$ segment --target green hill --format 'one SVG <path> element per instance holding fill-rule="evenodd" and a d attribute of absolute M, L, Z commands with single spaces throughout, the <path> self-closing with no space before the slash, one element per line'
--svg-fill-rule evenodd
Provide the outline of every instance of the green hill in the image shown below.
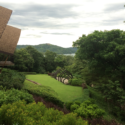
<path fill-rule="evenodd" d="M 41 44 L 39 45 L 17 45 L 16 49 L 26 48 L 28 46 L 32 46 L 38 50 L 38 51 L 43 53 L 47 51 L 48 50 L 54 52 L 58 54 L 71 54 L 76 52 L 78 50 L 76 49 L 78 48 L 74 47 L 65 48 L 50 44 Z"/>

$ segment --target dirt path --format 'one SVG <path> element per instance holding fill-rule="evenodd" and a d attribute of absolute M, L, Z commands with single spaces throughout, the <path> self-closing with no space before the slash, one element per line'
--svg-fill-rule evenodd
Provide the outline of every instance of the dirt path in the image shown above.
<path fill-rule="evenodd" d="M 25 79 L 35 84 L 40 85 L 41 85 L 41 84 L 31 80 L 27 79 Z"/>

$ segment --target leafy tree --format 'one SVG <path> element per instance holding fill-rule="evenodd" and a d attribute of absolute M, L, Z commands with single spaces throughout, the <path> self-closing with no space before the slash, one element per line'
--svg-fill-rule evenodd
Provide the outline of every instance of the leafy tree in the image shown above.
<path fill-rule="evenodd" d="M 73 58 L 73 59 L 70 65 L 64 67 L 69 71 L 75 76 L 81 76 L 79 77 L 83 78 L 83 73 L 82 75 L 83 71 L 82 70 L 86 67 L 87 63 L 87 61 L 85 60 L 79 60 L 76 56 L 74 57 Z"/>
<path fill-rule="evenodd" d="M 19 49 L 21 50 L 16 50 L 14 54 L 14 61 L 15 67 L 17 70 L 24 71 L 29 71 L 29 69 L 33 67 L 34 60 L 27 51 L 26 49 Z"/>
<path fill-rule="evenodd" d="M 33 68 L 31 69 L 30 70 L 34 72 L 40 73 L 44 73 L 45 71 L 45 67 L 44 69 L 45 66 L 44 65 L 45 59 L 42 53 L 38 52 L 36 49 L 31 46 L 27 46 L 29 47 L 26 47 L 26 49 L 30 55 L 34 60 Z"/>
<path fill-rule="evenodd" d="M 57 64 L 55 65 L 63 68 L 64 66 L 65 64 L 66 66 L 66 59 L 64 55 L 57 55 L 55 58 L 54 62 Z"/>
<path fill-rule="evenodd" d="M 37 51 L 44 53 L 48 50 L 54 52 L 58 54 L 71 54 L 76 52 L 77 50 L 77 48 L 76 47 L 72 48 L 74 47 L 65 48 L 50 44 L 42 44 L 38 45 L 31 46 L 34 47 L 36 50 L 37 48 Z M 17 48 L 18 49 L 25 48 L 30 45 L 17 45 L 16 49 Z"/>
<path fill-rule="evenodd" d="M 69 55 L 70 56 L 64 56 L 66 61 L 65 65 L 67 66 L 72 65 L 74 61 L 74 57 Z"/>
<path fill-rule="evenodd" d="M 56 69 L 56 65 L 54 61 L 56 56 L 57 56 L 57 54 L 48 50 L 45 52 L 45 67 L 46 71 L 52 72 L 52 71 Z"/>
<path fill-rule="evenodd" d="M 125 90 L 125 86 L 124 84 L 125 80 L 124 76 L 125 72 L 125 31 L 124 31 L 117 29 L 118 30 L 104 31 L 95 31 L 87 36 L 85 35 L 84 35 L 75 42 L 73 42 L 73 46 L 77 46 L 78 47 L 78 51 L 76 53 L 77 58 L 81 60 L 85 59 L 86 60 L 88 61 L 88 67 L 91 72 L 96 73 L 100 76 L 102 75 L 103 76 L 107 75 L 114 81 L 119 80 L 121 85 L 121 89 L 123 86 Z"/>

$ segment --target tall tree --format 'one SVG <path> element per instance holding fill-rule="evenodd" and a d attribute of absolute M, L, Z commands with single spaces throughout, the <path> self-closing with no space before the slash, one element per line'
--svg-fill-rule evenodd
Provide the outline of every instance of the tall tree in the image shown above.
<path fill-rule="evenodd" d="M 56 68 L 58 66 L 63 68 L 66 64 L 66 60 L 67 61 L 64 55 L 57 55 L 55 58 L 54 62 L 56 63 Z"/>
<path fill-rule="evenodd" d="M 107 75 L 111 78 L 112 76 L 112 80 L 119 80 L 121 84 L 121 88 L 122 88 L 124 84 L 124 87 L 125 90 L 125 86 L 124 81 L 125 83 L 125 76 L 124 78 L 125 70 L 125 31 L 124 31 L 117 29 L 118 30 L 104 31 L 95 31 L 87 36 L 85 35 L 84 35 L 75 42 L 74 41 L 73 46 L 77 46 L 79 48 L 77 52 L 76 53 L 77 58 L 81 59 L 80 60 L 84 59 L 88 61 L 88 65 L 91 72 L 95 72 L 99 74 L 100 75 Z"/>
<path fill-rule="evenodd" d="M 57 56 L 57 54 L 48 50 L 48 51 L 45 52 L 45 65 L 46 71 L 52 72 L 52 71 L 56 69 L 56 65 L 54 61 L 56 56 Z"/>
<path fill-rule="evenodd" d="M 69 55 L 68 56 L 64 56 L 65 61 L 65 63 L 66 61 L 65 66 L 72 65 L 74 61 L 74 57 Z"/>
<path fill-rule="evenodd" d="M 21 50 L 16 50 L 14 54 L 14 61 L 15 67 L 14 65 L 15 69 L 22 71 L 29 71 L 30 68 L 34 68 L 33 67 L 34 60 L 27 51 L 26 49 L 19 49 Z"/>
<path fill-rule="evenodd" d="M 44 64 L 45 60 L 43 54 L 39 52 L 34 48 L 32 46 L 28 46 L 27 48 L 26 46 L 26 49 L 30 55 L 34 60 L 33 68 L 31 70 L 38 73 L 44 73 L 45 71 L 45 70 L 44 66 L 45 68 Z"/>

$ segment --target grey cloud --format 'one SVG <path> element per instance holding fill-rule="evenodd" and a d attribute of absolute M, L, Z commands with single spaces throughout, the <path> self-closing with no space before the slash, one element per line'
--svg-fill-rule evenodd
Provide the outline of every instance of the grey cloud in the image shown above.
<path fill-rule="evenodd" d="M 23 37 L 22 38 L 35 37 L 39 38 L 43 36 L 40 35 L 29 34 Z"/>
<path fill-rule="evenodd" d="M 24 4 L 23 6 L 18 4 L 14 4 L 0 3 L 1 5 L 12 10 L 14 10 L 12 14 L 11 18 L 9 22 L 9 25 L 16 26 L 17 28 L 17 26 L 23 30 L 29 30 L 26 28 L 45 28 L 57 29 L 78 28 L 82 26 L 88 27 L 95 26 L 93 27 L 102 26 L 108 26 L 117 24 L 121 21 L 122 24 L 125 19 L 123 17 L 113 18 L 108 17 L 108 15 L 109 13 L 113 15 L 115 11 L 117 12 L 123 9 L 125 9 L 124 5 L 125 3 L 113 4 L 107 4 L 105 9 L 97 13 L 98 12 L 84 13 L 83 11 L 83 14 L 77 13 L 73 11 L 72 10 L 73 7 L 76 7 L 76 5 L 44 5 L 32 4 L 26 5 Z M 99 21 L 97 22 L 92 22 L 94 21 L 88 22 L 86 22 L 84 21 L 80 23 L 66 23 L 62 24 L 57 21 L 56 23 L 55 21 L 56 19 L 60 19 L 69 18 L 69 17 L 75 19 L 80 17 L 85 18 L 89 17 L 96 18 L 100 17 Z M 71 35 L 66 33 L 52 33 L 50 34 L 63 35 Z M 107 16 L 105 20 L 102 20 L 101 17 L 105 16 L 105 15 Z M 51 20 L 52 17 L 55 20 Z M 47 20 L 50 19 L 49 21 Z"/>
<path fill-rule="evenodd" d="M 32 3 L 21 5 L 23 4 L 19 5 L 21 4 L 12 4 L 4 3 L 0 3 L 1 5 L 2 6 L 6 8 L 8 8 L 12 10 L 13 10 L 13 11 L 12 15 L 15 16 L 22 16 L 22 18 L 29 19 L 27 18 L 38 19 L 44 19 L 49 17 L 50 19 L 50 17 L 53 18 L 68 18 L 70 17 L 75 18 L 79 16 L 79 14 L 73 11 L 72 12 L 72 8 L 78 6 L 78 5 L 71 4 L 67 5 L 59 5 L 61 4 L 57 5 L 59 4 L 52 5 L 48 5 L 34 4 L 30 4 Z"/>
<path fill-rule="evenodd" d="M 20 29 L 22 30 L 29 30 L 29 28 L 24 28 L 26 27 L 22 28 Z"/>
<path fill-rule="evenodd" d="M 29 6 L 28 4 L 28 6 L 24 5 L 26 7 L 22 9 L 16 9 L 14 13 L 12 14 L 17 15 L 19 15 L 28 16 L 28 17 L 32 15 L 33 17 L 38 19 L 50 17 L 55 18 L 61 18 L 74 17 L 74 18 L 78 16 L 78 14 L 72 11 L 71 12 L 72 7 L 76 6 L 74 5 L 39 5 L 36 4 L 32 5 Z"/>
<path fill-rule="evenodd" d="M 115 12 L 125 9 L 124 6 L 125 3 L 119 3 L 115 4 L 110 4 L 106 5 L 106 9 L 105 7 L 104 12 Z"/>
<path fill-rule="evenodd" d="M 14 13 L 13 11 L 10 21 L 9 19 L 9 25 L 11 25 L 21 27 L 23 26 L 24 30 L 23 28 L 24 31 L 26 27 L 39 28 L 49 28 L 56 29 L 75 28 L 73 27 L 77 28 L 79 24 L 77 23 L 72 23 L 74 24 L 69 23 L 65 24 L 60 24 L 59 22 L 55 22 L 55 21 L 56 19 L 60 19 L 69 18 L 69 17 L 75 19 L 76 17 L 77 19 L 79 15 L 80 14 L 73 11 L 72 10 L 73 7 L 76 7 L 76 5 L 40 5 L 36 4 L 32 5 L 25 5 L 15 8 L 14 7 L 15 5 L 14 6 L 10 5 L 7 4 L 7 5 L 3 7 L 7 7 L 11 8 L 12 6 L 12 10 L 14 9 Z M 53 19 L 52 21 L 51 18 L 55 19 L 54 21 Z M 45 21 L 49 19 L 50 19 L 49 21 Z"/>
<path fill-rule="evenodd" d="M 106 20 L 102 20 L 101 25 L 105 25 L 109 26 L 114 25 L 118 25 L 120 22 L 122 24 L 125 19 L 124 17 L 113 17 L 115 18 L 111 18 Z"/>
<path fill-rule="evenodd" d="M 78 28 L 79 26 L 79 24 L 77 23 L 75 23 L 71 24 L 73 23 L 61 24 L 57 22 L 57 23 L 54 21 L 49 20 L 51 21 L 44 21 L 34 20 L 36 19 L 32 20 L 29 19 L 25 20 L 21 20 L 19 17 L 18 19 L 16 18 L 13 20 L 9 21 L 9 24 L 14 26 L 16 23 L 16 26 L 23 26 L 25 29 L 25 27 L 40 28 L 45 28 L 58 29 L 73 28 Z"/>
<path fill-rule="evenodd" d="M 60 35 L 72 35 L 74 34 L 66 33 L 51 33 L 43 32 L 39 32 L 43 34 L 47 34 Z"/>

